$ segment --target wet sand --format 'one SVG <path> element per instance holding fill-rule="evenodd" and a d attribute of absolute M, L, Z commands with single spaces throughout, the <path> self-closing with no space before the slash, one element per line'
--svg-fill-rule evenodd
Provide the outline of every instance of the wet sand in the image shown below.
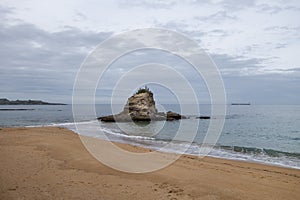
<path fill-rule="evenodd" d="M 44 127 L 40 128 L 0 128 L 0 199 L 110 199 L 237 199 L 300 199 L 300 170 L 236 161 L 212 158 L 207 157 L 203 159 L 185 155 L 168 167 L 151 173 L 137 174 L 126 173 L 114 170 L 102 164 L 90 155 L 81 142 L 78 135 L 66 129 L 55 127 Z M 137 152 L 146 152 L 150 150 L 124 144 L 117 144 L 126 150 Z"/>

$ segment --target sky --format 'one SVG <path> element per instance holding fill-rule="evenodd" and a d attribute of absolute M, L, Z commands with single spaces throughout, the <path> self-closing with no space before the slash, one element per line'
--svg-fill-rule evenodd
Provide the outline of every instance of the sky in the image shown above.
<path fill-rule="evenodd" d="M 105 1 L 87 0 L 68 0 L 64 1 L 54 0 L 0 0 L 0 7 L 0 98 L 19 99 L 40 99 L 45 101 L 71 103 L 73 86 L 78 71 L 85 58 L 103 41 L 119 33 L 140 28 L 160 28 L 173 30 L 183 34 L 196 41 L 214 61 L 221 73 L 224 83 L 228 102 L 250 102 L 254 104 L 300 104 L 300 0 L 279 0 L 275 1 L 253 0 L 183 0 L 179 1 L 147 0 L 110 0 Z M 112 92 L 114 82 L 132 66 L 149 62 L 158 62 L 171 65 L 180 65 L 179 60 L 163 53 L 158 53 L 154 51 L 146 51 L 130 55 L 126 58 L 118 60 L 112 68 L 116 69 L 107 72 L 105 79 L 107 87 L 97 91 L 97 99 L 102 103 L 108 102 Z M 171 103 L 168 94 L 153 84 L 157 100 L 163 103 Z M 182 69 L 193 86 L 200 81 L 190 76 L 189 67 L 182 63 Z M 208 95 L 202 94 L 206 88 L 202 86 L 196 89 L 203 104 L 209 102 Z M 119 77 L 115 77 L 117 69 Z"/>

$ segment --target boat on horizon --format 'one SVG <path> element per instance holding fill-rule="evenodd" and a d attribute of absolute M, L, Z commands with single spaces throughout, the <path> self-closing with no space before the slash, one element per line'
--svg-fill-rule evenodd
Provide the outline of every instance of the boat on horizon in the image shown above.
<path fill-rule="evenodd" d="M 251 105 L 249 102 L 247 103 L 231 103 L 231 105 Z"/>

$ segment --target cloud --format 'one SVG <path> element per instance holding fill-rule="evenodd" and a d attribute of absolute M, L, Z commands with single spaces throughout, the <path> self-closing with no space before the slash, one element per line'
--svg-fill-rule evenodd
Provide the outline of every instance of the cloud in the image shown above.
<path fill-rule="evenodd" d="M 299 12 L 300 10 L 300 8 L 296 6 L 282 5 L 271 5 L 267 4 L 263 3 L 265 4 L 260 4 L 256 5 L 256 7 L 257 11 L 261 12 L 265 12 L 271 14 L 276 14 L 283 11 L 292 11 Z"/>
<path fill-rule="evenodd" d="M 120 2 L 119 0 L 119 5 L 123 7 L 141 7 L 149 9 L 170 9 L 171 7 L 176 5 L 178 1 L 168 0 L 169 1 L 159 0 L 121 0 Z"/>
<path fill-rule="evenodd" d="M 293 102 L 300 97 L 296 95 L 299 88 L 296 84 L 299 79 L 299 58 L 296 54 L 300 48 L 299 37 L 300 25 L 298 21 L 299 15 L 299 3 L 295 1 L 225 1 L 126 1 L 111 1 L 89 4 L 83 1 L 74 1 L 66 3 L 66 7 L 61 7 L 61 1 L 54 0 L 47 7 L 43 7 L 39 1 L 9 2 L 0 8 L 0 68 L 1 72 L 0 77 L 0 93 L 11 99 L 25 97 L 29 98 L 46 96 L 55 100 L 59 98 L 69 102 L 76 73 L 83 60 L 96 45 L 113 34 L 121 31 L 147 27 L 160 27 L 178 31 L 185 34 L 199 43 L 211 56 L 218 66 L 224 78 L 230 96 L 234 99 L 242 98 L 247 99 L 255 98 L 255 89 L 260 101 L 267 101 L 263 95 L 267 94 L 273 99 L 282 92 L 282 99 L 292 95 Z M 139 52 L 121 60 L 107 73 L 107 87 L 133 65 L 155 61 L 174 66 L 188 77 L 196 85 L 198 79 L 192 76 L 194 72 L 187 70 L 188 66 L 173 57 L 164 54 Z M 105 87 L 101 97 L 109 97 L 111 90 Z M 110 49 L 112 52 L 122 47 L 123 43 L 119 43 Z M 57 17 L 53 18 L 53 8 L 57 8 Z M 276 86 L 278 91 L 273 90 L 272 85 Z"/>
<path fill-rule="evenodd" d="M 106 38 L 111 34 L 106 32 L 100 33 L 84 32 L 75 28 L 68 28 L 63 31 L 50 33 L 40 29 L 31 24 L 27 24 L 21 24 L 10 26 L 1 26 L 1 33 L 0 43 L 2 47 L 0 56 L 1 58 L 2 66 L 8 65 L 12 67 L 28 67 L 32 68 L 37 67 L 40 69 L 54 70 L 65 68 L 74 68 L 74 65 L 78 65 L 79 61 L 81 61 L 94 46 Z"/>
<path fill-rule="evenodd" d="M 39 28 L 32 24 L 26 23 L 20 23 L 13 25 L 2 23 L 0 26 L 0 43 L 1 47 L 0 52 L 0 85 L 5 86 L 0 88 L 1 94 L 5 96 L 10 97 L 15 91 L 19 91 L 23 95 L 37 93 L 42 95 L 49 94 L 54 94 L 65 93 L 71 96 L 71 91 L 75 75 L 81 63 L 91 50 L 99 43 L 112 34 L 109 32 L 96 32 L 82 31 L 73 27 L 65 27 L 64 30 L 56 32 L 48 32 Z"/>
<path fill-rule="evenodd" d="M 293 74 L 294 76 L 295 77 L 300 78 L 300 69 L 298 66 L 298 68 L 282 69 L 279 68 L 279 69 L 268 70 L 272 73 L 283 74 L 290 75 L 288 74 Z"/>
<path fill-rule="evenodd" d="M 88 18 L 86 15 L 78 11 L 75 11 L 74 21 L 86 21 Z"/>
<path fill-rule="evenodd" d="M 219 3 L 223 8 L 228 10 L 231 11 L 240 11 L 242 9 L 247 9 L 251 7 L 254 7 L 256 4 L 256 0 L 238 1 L 240 0 L 224 0 Z"/>
<path fill-rule="evenodd" d="M 262 59 L 249 59 L 244 57 L 238 56 L 231 56 L 224 54 L 211 54 L 211 56 L 214 61 L 224 75 L 239 75 L 237 76 L 243 75 L 254 75 L 257 70 L 257 69 L 262 67 L 261 63 Z M 250 71 L 253 74 L 249 74 Z M 245 73 L 245 72 L 249 72 L 246 74 Z"/>
<path fill-rule="evenodd" d="M 225 20 L 230 20 L 232 21 L 237 20 L 237 17 L 233 15 L 228 14 L 228 12 L 223 10 L 220 10 L 213 14 L 206 16 L 197 17 L 193 18 L 196 20 L 205 21 L 208 23 L 215 23 L 219 24 L 220 23 L 224 23 Z"/>
<path fill-rule="evenodd" d="M 12 10 L 12 8 L 11 8 L 0 6 L 0 19 L 6 19 L 7 17 L 7 15 L 9 15 L 13 13 Z"/>
<path fill-rule="evenodd" d="M 235 102 L 250 102 L 253 104 L 263 104 L 267 105 L 272 104 L 299 104 L 299 98 L 298 94 L 295 94 L 296 91 L 300 91 L 299 79 L 300 77 L 292 76 L 285 76 L 281 74 L 264 74 L 257 76 L 245 76 L 241 77 L 233 76 L 225 76 L 224 79 L 225 86 L 228 99 L 228 103 Z"/>

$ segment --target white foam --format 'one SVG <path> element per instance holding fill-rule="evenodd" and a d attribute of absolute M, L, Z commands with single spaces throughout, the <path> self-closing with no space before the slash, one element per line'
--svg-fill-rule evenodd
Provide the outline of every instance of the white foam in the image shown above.
<path fill-rule="evenodd" d="M 220 158 L 232 160 L 247 161 L 271 165 L 273 165 L 291 168 L 300 169 L 300 161 L 296 158 L 289 157 L 285 156 L 275 157 L 271 157 L 267 155 L 263 154 L 258 154 L 258 155 L 242 153 L 232 151 L 228 151 L 223 149 L 213 149 L 213 151 L 208 155 L 216 158 Z"/>
<path fill-rule="evenodd" d="M 183 150 L 187 149 L 186 154 L 190 155 L 199 156 L 198 152 L 200 151 L 200 145 L 196 144 L 191 144 L 184 142 L 170 142 L 161 140 L 157 140 L 154 138 L 145 136 L 129 135 L 123 134 L 120 130 L 107 128 L 108 127 L 99 126 L 99 123 L 96 119 L 92 121 L 88 121 L 76 123 L 76 124 L 84 127 L 84 135 L 95 137 L 95 138 L 108 139 L 115 142 L 120 142 L 151 149 L 165 152 L 170 153 L 174 153 L 179 154 L 183 152 Z M 275 157 L 271 157 L 262 153 L 260 154 L 249 154 L 237 152 L 231 150 L 216 148 L 214 148 L 207 156 L 218 158 L 233 160 L 247 161 L 285 167 L 300 169 L 300 160 L 296 158 L 286 157 L 288 156 Z M 64 127 L 73 131 L 80 134 L 76 128 L 75 123 L 57 123 L 59 124 L 52 124 L 47 126 L 59 126 Z M 98 132 L 94 130 L 99 130 L 99 127 L 102 132 L 106 134 L 106 138 Z M 169 149 L 161 148 L 167 145 L 168 143 Z M 88 134 L 93 133 L 92 135 Z"/>

